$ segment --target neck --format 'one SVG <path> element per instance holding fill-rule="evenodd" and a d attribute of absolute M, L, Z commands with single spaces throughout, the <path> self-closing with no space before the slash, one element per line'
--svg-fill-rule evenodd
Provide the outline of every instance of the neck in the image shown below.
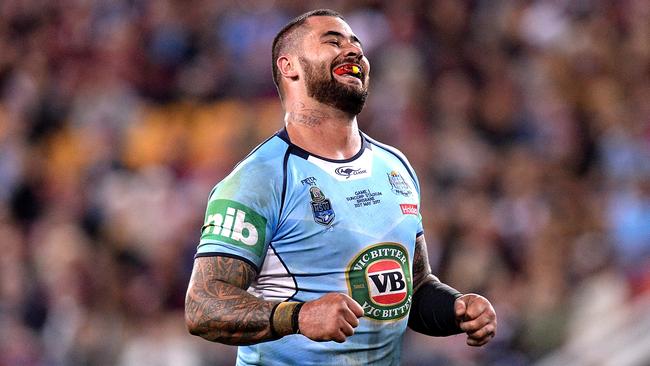
<path fill-rule="evenodd" d="M 285 124 L 292 143 L 314 154 L 332 159 L 347 159 L 355 155 L 361 147 L 361 140 L 355 115 L 350 115 L 329 106 L 316 102 L 295 102 L 287 105 L 285 116 Z"/>

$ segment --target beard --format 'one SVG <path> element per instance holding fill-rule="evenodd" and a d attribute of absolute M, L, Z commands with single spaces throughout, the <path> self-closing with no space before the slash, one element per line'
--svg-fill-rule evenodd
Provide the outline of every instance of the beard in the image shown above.
<path fill-rule="evenodd" d="M 363 110 L 368 93 L 367 85 L 360 88 L 344 84 L 335 80 L 325 62 L 315 66 L 311 64 L 301 56 L 299 60 L 305 72 L 305 82 L 308 96 L 323 104 L 333 107 L 351 115 L 357 115 Z"/>

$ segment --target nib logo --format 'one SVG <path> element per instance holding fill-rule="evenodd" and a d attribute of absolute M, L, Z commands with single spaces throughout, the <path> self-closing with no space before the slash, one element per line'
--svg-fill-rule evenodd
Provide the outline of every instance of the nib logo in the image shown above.
<path fill-rule="evenodd" d="M 246 217 L 246 212 L 229 207 L 226 210 L 225 218 L 220 214 L 209 215 L 207 219 L 207 223 L 213 223 L 213 233 L 242 243 L 249 246 L 252 246 L 256 244 L 258 240 L 258 231 L 254 225 L 245 221 Z"/>
<path fill-rule="evenodd" d="M 213 240 L 227 243 L 242 247 L 253 252 L 260 256 L 264 247 L 266 228 L 266 219 L 248 207 L 237 202 L 229 200 L 220 200 L 211 201 L 208 206 L 205 223 L 203 227 L 202 239 Z"/>

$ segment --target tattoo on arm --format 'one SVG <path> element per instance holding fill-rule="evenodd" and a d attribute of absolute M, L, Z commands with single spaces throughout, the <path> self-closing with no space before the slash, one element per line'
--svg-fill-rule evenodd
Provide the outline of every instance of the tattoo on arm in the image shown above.
<path fill-rule="evenodd" d="M 422 284 L 431 281 L 440 281 L 431 273 L 431 269 L 428 258 L 428 253 L 424 235 L 421 235 L 416 238 L 413 267 L 413 289 L 415 293 Z"/>
<path fill-rule="evenodd" d="M 234 345 L 253 344 L 272 339 L 269 321 L 269 317 L 274 303 L 262 300 L 250 294 L 246 290 L 250 285 L 255 275 L 255 271 L 249 264 L 233 258 L 214 256 L 216 257 L 200 257 L 195 260 L 193 271 L 186 296 L 185 309 L 186 323 L 190 333 L 211 341 Z"/>

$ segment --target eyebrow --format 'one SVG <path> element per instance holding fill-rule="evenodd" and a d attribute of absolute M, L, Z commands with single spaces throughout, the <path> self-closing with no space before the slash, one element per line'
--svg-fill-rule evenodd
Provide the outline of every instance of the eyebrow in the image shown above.
<path fill-rule="evenodd" d="M 343 34 L 337 31 L 331 30 L 326 32 L 320 37 L 323 38 L 329 36 L 334 36 L 340 38 L 346 38 Z M 358 39 L 358 37 L 353 34 L 348 38 L 353 42 L 357 43 L 361 46 L 362 46 L 362 42 Z"/>

